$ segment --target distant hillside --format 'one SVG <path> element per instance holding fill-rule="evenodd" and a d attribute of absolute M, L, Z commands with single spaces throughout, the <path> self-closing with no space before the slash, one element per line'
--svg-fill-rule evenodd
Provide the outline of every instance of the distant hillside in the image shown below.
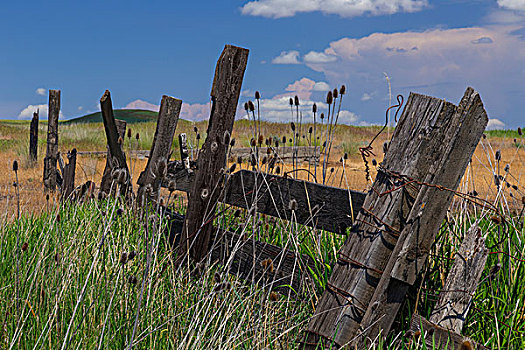
<path fill-rule="evenodd" d="M 157 119 L 158 113 L 153 111 L 136 109 L 118 109 L 113 111 L 116 119 L 120 119 L 125 121 L 128 123 L 137 123 L 144 122 L 153 121 Z M 64 121 L 64 124 L 81 123 L 91 123 L 102 122 L 102 116 L 100 111 L 95 113 L 89 114 L 84 116 Z"/>

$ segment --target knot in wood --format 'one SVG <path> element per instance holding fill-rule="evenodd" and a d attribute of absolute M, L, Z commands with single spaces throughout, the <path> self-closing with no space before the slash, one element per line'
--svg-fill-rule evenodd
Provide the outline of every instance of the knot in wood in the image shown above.
<path fill-rule="evenodd" d="M 211 147 L 210 148 L 212 153 L 213 153 L 217 152 L 218 148 L 218 143 L 215 141 L 214 140 L 211 144 Z"/>
<path fill-rule="evenodd" d="M 202 189 L 201 194 L 201 198 L 204 200 L 208 198 L 209 194 L 209 190 L 207 188 L 203 188 L 205 189 Z"/>

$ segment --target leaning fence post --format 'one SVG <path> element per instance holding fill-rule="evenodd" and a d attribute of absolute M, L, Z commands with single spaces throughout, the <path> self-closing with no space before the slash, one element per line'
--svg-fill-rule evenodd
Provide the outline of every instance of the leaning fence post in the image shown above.
<path fill-rule="evenodd" d="M 56 189 L 57 181 L 57 169 L 58 147 L 58 121 L 60 109 L 60 90 L 49 90 L 48 117 L 47 147 L 46 156 L 44 159 L 44 170 L 43 177 L 44 187 L 46 191 L 49 190 L 53 191 Z"/>
<path fill-rule="evenodd" d="M 116 186 L 114 184 L 112 192 L 111 190 L 112 185 L 113 180 L 111 174 L 113 167 L 111 153 L 108 145 L 107 147 L 107 155 L 106 162 L 99 190 L 101 193 L 110 194 L 114 195 Z M 115 123 L 117 128 L 118 135 L 124 140 L 125 133 L 126 131 L 126 127 L 127 123 L 123 120 L 115 119 Z M 123 146 L 121 143 L 120 148 L 121 146 L 121 150 Z"/>
<path fill-rule="evenodd" d="M 195 179 L 192 185 L 189 197 L 186 218 L 182 233 L 179 253 L 181 257 L 189 252 L 191 257 L 196 261 L 200 261 L 207 255 L 213 229 L 213 218 L 220 193 L 222 193 L 224 168 L 226 164 L 226 153 L 229 146 L 229 141 L 232 130 L 245 69 L 247 64 L 249 50 L 231 45 L 226 45 L 217 63 L 211 92 L 212 106 L 207 132 L 207 137 L 199 154 Z"/>
<path fill-rule="evenodd" d="M 139 204 L 144 196 L 144 191 L 147 185 L 152 186 L 151 198 L 156 198 L 164 175 L 163 172 L 167 171 L 167 163 L 170 153 L 174 135 L 178 121 L 182 103 L 181 100 L 168 96 L 163 96 L 161 102 L 160 108 L 158 116 L 156 129 L 147 164 L 144 171 L 140 175 L 137 182 L 139 186 L 138 192 Z"/>
<path fill-rule="evenodd" d="M 30 124 L 30 130 L 29 151 L 30 161 L 32 162 L 36 162 L 37 160 L 38 142 L 38 132 L 39 114 L 39 110 L 37 110 L 37 111 L 33 113 L 33 117 Z"/>
<path fill-rule="evenodd" d="M 385 157 L 371 191 L 367 196 L 346 243 L 338 253 L 338 259 L 324 293 L 309 324 L 307 344 L 315 343 L 321 338 L 340 346 L 364 339 L 375 329 L 387 333 L 393 320 L 397 312 L 397 306 L 404 298 L 404 292 L 397 287 L 389 287 L 390 276 L 388 266 L 392 252 L 405 242 L 405 237 L 412 231 L 418 240 L 424 235 L 423 248 L 418 251 L 410 251 L 406 258 L 418 262 L 416 272 L 424 262 L 423 255 L 428 253 L 428 244 L 433 238 L 453 195 L 453 191 L 439 191 L 445 187 L 455 189 L 482 134 L 488 119 L 478 94 L 469 87 L 459 107 L 440 99 L 414 94 L 410 95 Z M 386 301 L 381 297 L 380 288 L 387 288 L 389 297 Z M 376 289 L 380 296 L 373 300 Z M 438 187 L 425 186 L 426 182 Z"/>
<path fill-rule="evenodd" d="M 113 111 L 111 98 L 109 90 L 106 90 L 100 101 L 101 109 L 108 146 L 112 164 L 112 169 L 119 169 L 120 172 L 117 180 L 118 180 L 120 187 L 120 194 L 127 196 L 131 187 L 129 170 L 127 164 L 125 155 L 121 148 L 123 143 L 124 137 L 119 135 L 114 116 Z"/>

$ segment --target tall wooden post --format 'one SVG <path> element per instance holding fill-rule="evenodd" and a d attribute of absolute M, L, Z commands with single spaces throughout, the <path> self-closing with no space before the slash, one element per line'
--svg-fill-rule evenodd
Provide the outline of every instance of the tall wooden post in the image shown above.
<path fill-rule="evenodd" d="M 37 109 L 37 111 L 33 113 L 33 117 L 30 124 L 30 130 L 29 151 L 30 161 L 32 162 L 36 162 L 37 160 L 38 144 L 38 130 L 39 116 L 39 112 Z"/>
<path fill-rule="evenodd" d="M 229 146 L 229 141 L 233 126 L 244 74 L 247 64 L 249 50 L 238 47 L 226 45 L 217 63 L 211 92 L 212 106 L 206 138 L 198 157 L 195 178 L 190 191 L 186 218 L 181 237 L 180 253 L 181 257 L 189 252 L 191 257 L 196 261 L 200 261 L 208 254 L 213 227 L 211 218 L 215 212 L 217 203 L 224 184 L 224 169 L 226 165 L 226 153 Z M 226 145 L 224 139 L 228 140 Z"/>
<path fill-rule="evenodd" d="M 170 155 L 172 143 L 178 121 L 182 103 L 181 100 L 168 96 L 163 96 L 161 102 L 154 139 L 145 170 L 140 175 L 137 182 L 139 186 L 138 192 L 139 204 L 144 195 L 144 190 L 147 185 L 152 185 L 152 189 L 151 198 L 156 198 L 164 176 L 163 172 L 167 172 L 167 162 Z"/>
<path fill-rule="evenodd" d="M 49 90 L 48 117 L 47 147 L 46 156 L 44 159 L 44 172 L 43 177 L 44 187 L 46 191 L 49 190 L 53 191 L 56 189 L 57 181 L 57 169 L 58 147 L 58 121 L 60 110 L 60 90 Z"/>
<path fill-rule="evenodd" d="M 125 153 L 122 151 L 123 137 L 119 135 L 114 116 L 113 111 L 111 98 L 109 90 L 106 90 L 104 94 L 100 99 L 101 109 L 108 146 L 113 169 L 117 168 L 122 172 L 120 176 L 120 194 L 127 196 L 131 187 L 129 170 L 127 165 Z"/>
<path fill-rule="evenodd" d="M 62 198 L 62 200 L 66 199 L 70 199 L 70 196 L 74 189 L 76 165 L 77 150 L 75 148 L 70 152 L 68 152 L 67 156 L 68 162 L 65 166 L 63 172 Z"/>
<path fill-rule="evenodd" d="M 453 195 L 451 191 L 439 191 L 444 187 L 455 189 L 482 134 L 488 119 L 478 94 L 469 87 L 459 107 L 440 99 L 414 94 L 410 95 L 376 179 L 357 217 L 348 240 L 338 253 L 338 262 L 335 266 L 325 291 L 308 326 L 308 344 L 316 343 L 321 338 L 340 346 L 348 345 L 350 341 L 360 340 L 373 328 L 388 332 L 390 326 L 384 319 L 389 318 L 393 319 L 397 313 L 396 305 L 404 299 L 404 293 L 398 293 L 398 284 L 390 285 L 389 261 L 393 251 L 409 241 L 412 248 L 414 241 L 405 239 L 409 235 L 422 244 L 419 248 L 406 250 L 410 268 L 413 273 L 420 269 L 428 252 L 428 244 L 433 238 Z M 389 299 L 385 301 L 379 297 L 378 299 L 390 305 L 381 312 L 376 311 L 384 305 L 373 300 L 374 292 L 388 285 Z M 369 313 L 376 323 L 367 323 Z M 374 316 L 386 314 L 381 320 Z M 434 186 L 421 185 L 426 182 Z M 408 284 L 411 278 L 402 282 Z M 365 324 L 370 326 L 367 330 Z"/>
<path fill-rule="evenodd" d="M 113 186 L 113 190 L 111 190 L 112 186 L 112 180 L 111 173 L 113 169 L 113 163 L 109 146 L 107 146 L 107 155 L 106 162 L 101 182 L 99 191 L 104 193 L 108 195 L 108 194 L 115 195 L 116 185 Z M 117 128 L 118 135 L 124 140 L 126 129 L 127 123 L 123 120 L 115 119 L 115 123 Z M 121 146 L 121 150 L 123 146 L 121 143 L 120 148 Z"/>

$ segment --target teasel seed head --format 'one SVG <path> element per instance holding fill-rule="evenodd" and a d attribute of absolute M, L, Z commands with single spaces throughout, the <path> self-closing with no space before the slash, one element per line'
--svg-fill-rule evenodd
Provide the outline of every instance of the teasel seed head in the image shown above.
<path fill-rule="evenodd" d="M 46 194 L 46 201 L 49 201 L 49 194 Z"/>
<path fill-rule="evenodd" d="M 282 142 L 285 146 L 286 142 L 286 136 L 283 136 L 282 138 Z"/>
<path fill-rule="evenodd" d="M 262 165 L 266 164 L 267 160 L 267 158 L 265 155 L 262 159 Z"/>
<path fill-rule="evenodd" d="M 250 101 L 252 100 L 248 101 L 249 109 L 252 113 L 253 112 L 255 111 L 255 107 L 252 101 Z"/>
<path fill-rule="evenodd" d="M 260 95 L 259 91 L 256 91 L 255 94 L 255 99 L 258 100 L 261 98 Z"/>
<path fill-rule="evenodd" d="M 137 132 L 135 137 L 137 141 L 138 140 L 140 139 L 140 135 L 139 132 Z"/>
<path fill-rule="evenodd" d="M 329 105 L 331 105 L 333 101 L 333 98 L 332 91 L 330 91 L 327 93 L 326 102 Z"/>
<path fill-rule="evenodd" d="M 264 140 L 264 139 L 263 135 L 259 135 L 258 139 L 258 143 L 260 147 L 261 146 Z"/>
<path fill-rule="evenodd" d="M 336 99 L 338 98 L 338 90 L 335 88 L 334 87 L 333 94 L 333 98 Z"/>
<path fill-rule="evenodd" d="M 343 157 L 344 157 L 345 160 L 349 159 L 348 158 L 348 153 L 345 152 Z"/>
<path fill-rule="evenodd" d="M 234 213 L 234 217 L 237 218 L 240 216 L 241 212 L 241 211 L 240 209 L 236 209 Z"/>
<path fill-rule="evenodd" d="M 377 166 L 377 162 L 376 159 L 372 159 L 372 164 L 373 166 Z"/>
<path fill-rule="evenodd" d="M 501 151 L 498 149 L 495 154 L 495 159 L 498 161 L 502 160 L 501 159 Z"/>
<path fill-rule="evenodd" d="M 198 129 L 197 126 L 194 126 L 193 129 L 195 133 L 198 133 Z"/>
<path fill-rule="evenodd" d="M 247 101 L 246 103 L 245 101 L 244 106 L 245 111 L 248 111 L 249 110 L 249 106 Z"/>
<path fill-rule="evenodd" d="M 497 224 L 497 225 L 501 223 L 501 218 L 499 216 L 495 215 L 491 217 L 491 221 L 496 224 Z"/>
<path fill-rule="evenodd" d="M 200 140 L 201 136 L 200 133 L 197 133 L 196 138 L 198 140 Z"/>
<path fill-rule="evenodd" d="M 252 167 L 255 167 L 257 162 L 256 159 L 255 155 L 252 152 L 250 162 Z"/>
<path fill-rule="evenodd" d="M 288 209 L 293 211 L 297 210 L 297 201 L 295 199 L 291 199 L 289 202 Z"/>
<path fill-rule="evenodd" d="M 251 138 L 251 139 L 250 143 L 251 147 L 255 147 L 256 146 L 256 142 L 255 138 Z"/>
<path fill-rule="evenodd" d="M 26 242 L 24 242 L 21 248 L 22 251 L 26 251 L 28 248 L 28 243 Z"/>
<path fill-rule="evenodd" d="M 312 107 L 313 114 L 314 113 L 318 112 L 317 111 L 317 106 L 315 102 Z"/>
<path fill-rule="evenodd" d="M 518 127 L 518 131 L 517 129 L 518 133 L 518 135 L 522 136 L 523 132 L 522 134 L 522 130 L 521 127 Z"/>
<path fill-rule="evenodd" d="M 506 164 L 505 168 L 504 166 L 504 171 L 507 172 L 509 172 L 510 168 L 510 165 L 508 164 Z"/>
<path fill-rule="evenodd" d="M 238 164 L 234 163 L 230 166 L 229 171 L 230 175 L 232 173 L 236 170 L 236 165 Z"/>
<path fill-rule="evenodd" d="M 18 171 L 18 164 L 17 160 L 14 160 L 13 163 L 13 171 L 16 172 Z"/>
<path fill-rule="evenodd" d="M 346 92 L 346 86 L 343 84 L 340 88 L 339 93 L 340 95 L 344 95 Z"/>
<path fill-rule="evenodd" d="M 279 175 L 280 173 L 280 169 L 281 171 L 280 166 L 277 166 L 276 169 L 276 174 Z"/>
<path fill-rule="evenodd" d="M 308 132 L 310 134 L 312 134 L 313 130 L 313 128 L 314 127 L 310 126 Z"/>
<path fill-rule="evenodd" d="M 243 160 L 244 159 L 240 156 L 237 157 L 237 162 L 238 164 L 242 164 Z"/>
<path fill-rule="evenodd" d="M 289 101 L 290 106 L 293 106 L 294 102 L 292 98 L 290 98 Z"/>
<path fill-rule="evenodd" d="M 230 147 L 234 147 L 236 142 L 236 139 L 234 138 L 232 138 L 230 142 Z"/>
<path fill-rule="evenodd" d="M 295 123 L 293 122 L 291 122 L 291 130 L 295 132 Z"/>
<path fill-rule="evenodd" d="M 324 113 L 320 113 L 322 114 L 320 116 L 321 120 L 323 120 L 325 116 Z"/>
<path fill-rule="evenodd" d="M 128 128 L 127 132 L 127 136 L 129 140 L 132 136 L 132 132 L 131 128 Z"/>
<path fill-rule="evenodd" d="M 274 302 L 278 301 L 279 297 L 276 292 L 271 291 L 269 297 L 270 301 Z"/>
<path fill-rule="evenodd" d="M 296 95 L 295 94 L 294 101 L 295 106 L 299 106 L 299 97 Z"/>

